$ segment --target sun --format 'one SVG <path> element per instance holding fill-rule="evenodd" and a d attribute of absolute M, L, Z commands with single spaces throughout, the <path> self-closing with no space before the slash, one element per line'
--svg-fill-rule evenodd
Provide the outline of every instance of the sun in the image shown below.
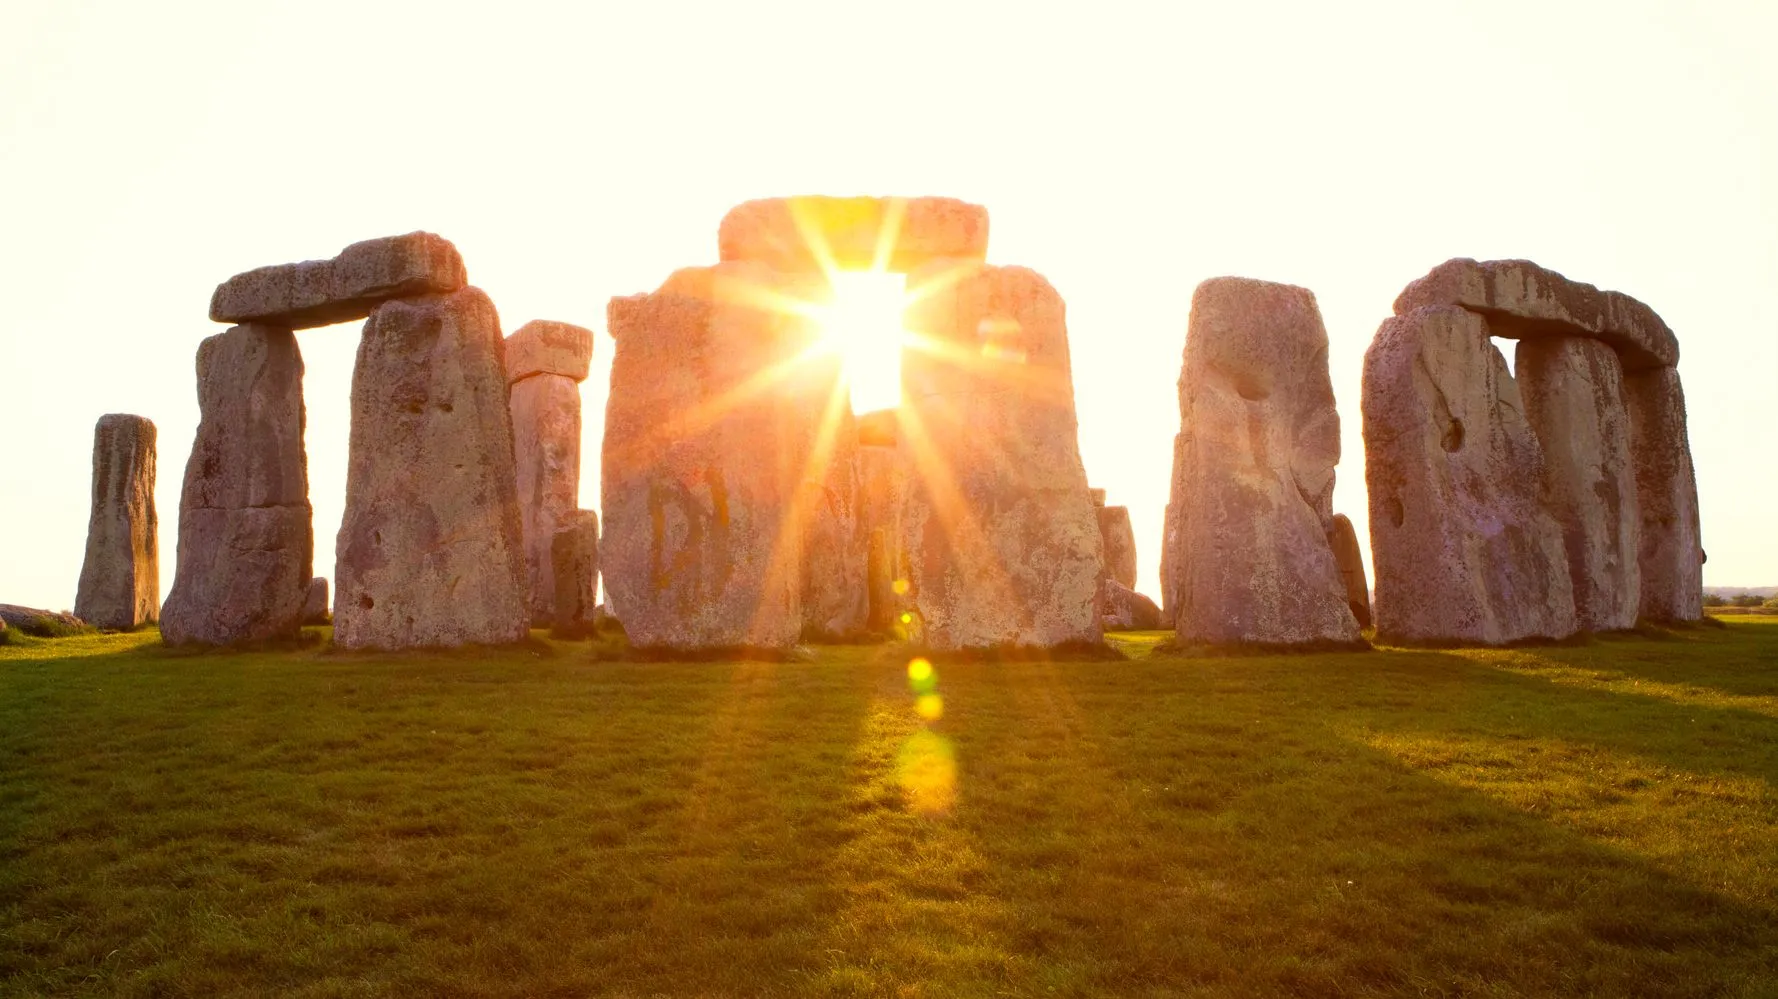
<path fill-rule="evenodd" d="M 820 349 L 840 356 L 844 380 L 850 391 L 852 410 L 857 414 L 901 405 L 901 352 L 907 339 L 902 318 L 906 300 L 906 277 L 902 274 L 878 270 L 836 271 L 830 273 L 831 299 L 819 309 L 821 330 Z"/>

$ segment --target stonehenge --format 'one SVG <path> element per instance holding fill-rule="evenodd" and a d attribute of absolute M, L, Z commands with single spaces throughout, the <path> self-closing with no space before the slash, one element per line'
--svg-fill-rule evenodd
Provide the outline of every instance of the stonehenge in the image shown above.
<path fill-rule="evenodd" d="M 1676 337 L 1651 309 L 1623 293 L 1600 290 L 1522 260 L 1478 262 L 1460 258 L 1441 265 L 1403 290 L 1365 356 L 1363 402 L 1378 635 L 1397 642 L 1497 644 L 1632 627 L 1638 619 L 1688 622 L 1701 616 L 1701 560 L 1695 483 L 1686 431 Z M 1490 338 L 1516 339 L 1516 380 Z"/>
<path fill-rule="evenodd" d="M 197 358 L 200 422 L 182 484 L 175 584 L 157 608 L 153 423 L 113 413 L 95 427 L 91 519 L 76 611 L 108 630 L 158 622 L 167 643 L 225 645 L 281 639 L 328 618 L 329 580 L 315 577 L 298 330 L 363 319 L 353 377 L 346 507 L 334 549 L 333 640 L 343 650 L 514 643 L 542 625 L 565 637 L 589 634 L 607 605 L 636 648 L 665 656 L 787 651 L 798 642 L 900 637 L 935 653 L 1096 646 L 1107 629 L 1170 627 L 1179 646 L 1361 647 L 1365 628 L 1386 642 L 1499 645 L 1701 617 L 1700 525 L 1675 334 L 1648 305 L 1523 261 L 1448 260 L 1403 289 L 1365 354 L 1361 398 L 1374 596 L 1352 521 L 1332 511 L 1340 435 L 1321 312 L 1307 288 L 1231 276 L 1202 281 L 1191 298 L 1160 560 L 1161 606 L 1135 591 L 1138 563 L 1130 512 L 1088 485 L 1078 443 L 1066 309 L 1058 291 L 1035 270 L 987 263 L 987 210 L 955 199 L 794 197 L 743 202 L 719 223 L 716 263 L 676 270 L 654 291 L 610 300 L 606 319 L 615 344 L 601 455 L 600 511 L 580 509 L 581 385 L 594 357 L 592 330 L 539 319 L 502 338 L 499 316 L 449 241 L 425 232 L 355 242 L 332 258 L 258 268 L 221 282 L 211 299 L 210 318 L 235 325 L 202 341 Z M 821 324 L 847 270 L 879 270 L 905 277 L 899 407 L 854 415 L 841 350 Z M 1517 340 L 1511 368 L 1493 338 Z"/>
<path fill-rule="evenodd" d="M 148 418 L 125 414 L 109 414 L 101 417 L 95 428 L 90 518 L 85 553 L 73 614 L 95 627 L 114 630 L 130 630 L 158 620 L 160 609 L 159 589 L 158 524 L 154 502 L 156 467 L 156 427 Z"/>
<path fill-rule="evenodd" d="M 552 551 L 557 526 L 578 508 L 582 419 L 579 383 L 586 379 L 593 353 L 592 331 L 565 323 L 537 320 L 524 325 L 505 340 L 505 370 L 509 385 L 514 455 L 526 567 L 527 607 L 534 626 L 555 620 L 555 579 Z"/>
<path fill-rule="evenodd" d="M 470 286 L 456 247 L 434 234 L 418 232 L 354 243 L 331 259 L 257 268 L 224 281 L 211 297 L 211 319 L 238 324 L 205 340 L 198 351 L 200 422 L 181 497 L 177 572 L 161 616 L 162 635 L 169 643 L 225 645 L 285 638 L 325 615 L 327 581 L 312 577 L 313 532 L 304 441 L 303 364 L 293 331 L 364 318 L 353 381 L 346 511 L 336 543 L 335 644 L 342 648 L 403 648 L 517 641 L 527 634 L 526 584 L 505 351 L 497 315 L 486 295 Z M 547 348 L 538 364 L 562 363 Z"/>
<path fill-rule="evenodd" d="M 1340 455 L 1339 422 L 1327 366 L 1327 336 L 1313 294 L 1304 288 L 1229 276 L 1201 282 L 1193 295 L 1179 387 L 1181 417 L 1167 517 L 1164 594 L 1181 645 L 1305 646 L 1359 644 L 1359 625 L 1349 604 L 1347 585 L 1329 540 L 1335 467 Z"/>

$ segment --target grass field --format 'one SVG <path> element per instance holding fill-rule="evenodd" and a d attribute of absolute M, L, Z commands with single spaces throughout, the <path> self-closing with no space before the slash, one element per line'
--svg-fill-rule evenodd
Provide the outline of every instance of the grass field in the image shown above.
<path fill-rule="evenodd" d="M 816 663 L 656 664 L 594 662 L 584 645 L 426 656 L 329 654 L 325 651 L 172 655 L 150 634 L 32 640 L 0 648 L 0 995 L 363 996 L 1778 995 L 1778 618 L 1727 618 L 1728 627 L 1547 649 L 1200 659 L 1146 658 L 1162 635 L 1120 636 L 1131 662 L 943 664 L 929 680 L 943 717 L 922 717 L 903 656 L 888 648 L 822 648 Z"/>

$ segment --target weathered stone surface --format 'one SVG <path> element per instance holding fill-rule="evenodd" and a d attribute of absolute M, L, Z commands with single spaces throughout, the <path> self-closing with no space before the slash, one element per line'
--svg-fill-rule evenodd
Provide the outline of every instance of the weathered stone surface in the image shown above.
<path fill-rule="evenodd" d="M 509 383 L 542 374 L 561 376 L 578 383 L 587 379 L 594 350 L 594 337 L 590 330 L 566 323 L 543 320 L 534 320 L 522 326 L 505 340 L 505 365 Z"/>
<path fill-rule="evenodd" d="M 760 372 L 798 356 L 815 334 L 809 319 L 770 308 L 752 288 L 814 300 L 820 276 L 791 278 L 757 264 L 731 263 L 677 272 L 653 294 L 612 299 L 607 315 L 615 345 L 602 454 L 602 568 L 608 602 L 636 647 L 683 651 L 729 648 L 783 649 L 794 645 L 803 627 L 804 533 L 794 511 L 813 438 L 807 406 L 790 398 L 809 390 L 786 384 L 771 392 L 753 391 Z"/>
<path fill-rule="evenodd" d="M 910 608 L 907 558 L 901 532 L 902 504 L 908 477 L 906 455 L 896 447 L 872 446 L 859 447 L 858 458 L 859 471 L 858 518 L 866 545 L 866 571 L 868 602 L 867 628 L 872 632 L 887 633 L 897 627 L 901 614 Z"/>
<path fill-rule="evenodd" d="M 289 329 L 246 323 L 205 339 L 198 349 L 197 367 L 200 422 L 185 472 L 181 501 L 176 576 L 161 613 L 161 634 L 168 643 L 224 645 L 288 637 L 298 630 L 312 572 L 313 540 L 304 448 L 303 364 L 294 336 Z"/>
<path fill-rule="evenodd" d="M 1404 315 L 1421 307 L 1458 306 L 1486 315 L 1493 336 L 1528 339 L 1587 336 L 1605 341 L 1619 353 L 1626 372 L 1678 364 L 1677 337 L 1650 307 L 1629 296 L 1571 280 L 1526 260 L 1477 261 L 1460 257 L 1443 263 L 1405 288 L 1394 304 L 1395 315 Z"/>
<path fill-rule="evenodd" d="M 834 263 L 844 269 L 865 269 L 876 263 L 883 242 L 884 264 L 890 271 L 909 272 L 939 257 L 983 261 L 988 241 L 988 215 L 984 207 L 952 199 L 932 197 L 900 198 L 805 196 L 748 201 L 728 211 L 719 230 L 720 260 L 763 262 L 782 272 L 820 272 L 821 258 L 810 241 L 825 247 Z"/>
<path fill-rule="evenodd" d="M 1653 621 L 1694 621 L 1703 618 L 1701 570 L 1703 559 L 1695 472 L 1690 451 L 1682 383 L 1676 368 L 1660 368 L 1625 376 L 1624 395 L 1629 416 L 1639 516 L 1640 615 Z"/>
<path fill-rule="evenodd" d="M 838 357 L 807 362 L 822 370 L 807 371 L 799 381 L 805 388 L 798 396 L 815 431 L 803 477 L 796 516 L 805 526 L 802 592 L 803 638 L 809 641 L 854 639 L 867 630 L 870 606 L 867 577 L 869 541 L 859 516 L 859 449 L 856 424 L 843 396 L 830 394 L 826 400 L 806 390 L 807 385 L 836 385 L 840 376 Z"/>
<path fill-rule="evenodd" d="M 1163 627 L 1161 608 L 1150 598 L 1126 586 L 1115 579 L 1108 578 L 1102 581 L 1101 607 L 1102 625 L 1106 630 L 1156 630 Z"/>
<path fill-rule="evenodd" d="M 98 628 L 128 630 L 159 619 L 158 523 L 154 502 L 156 467 L 156 427 L 148 418 L 125 414 L 102 415 L 95 428 L 92 497 L 86 548 L 74 613 Z"/>
<path fill-rule="evenodd" d="M 219 285 L 213 294 L 209 317 L 217 322 L 260 323 L 292 329 L 302 329 L 364 319 L 382 302 L 400 298 L 455 291 L 467 285 L 466 269 L 455 247 L 442 237 L 423 231 L 404 235 L 378 238 L 351 244 L 334 258 L 262 267 L 235 276 Z"/>
<path fill-rule="evenodd" d="M 940 260 L 910 274 L 909 287 L 918 297 L 907 317 L 908 326 L 946 343 L 951 351 L 906 351 L 903 363 L 903 444 L 910 470 L 903 505 L 902 530 L 920 639 L 936 650 L 1055 646 L 1101 641 L 1097 602 L 1102 555 L 1099 531 L 1079 453 L 1064 303 L 1053 287 L 1033 270 Z"/>
<path fill-rule="evenodd" d="M 592 633 L 597 626 L 600 532 L 597 512 L 589 510 L 575 510 L 562 517 L 552 540 L 551 562 L 554 586 L 553 605 L 555 634 L 561 637 L 581 637 Z"/>
<path fill-rule="evenodd" d="M 498 318 L 493 305 L 479 289 L 466 288 L 451 294 L 392 301 L 377 308 L 363 329 L 354 372 L 346 506 L 336 545 L 335 644 L 343 648 L 403 648 L 505 643 L 526 638 L 525 568 L 513 452 L 513 435 Z"/>
<path fill-rule="evenodd" d="M 1185 527 L 1185 498 L 1181 493 L 1182 483 L 1176 474 L 1170 482 L 1169 500 L 1164 512 L 1162 541 L 1159 562 L 1163 618 L 1168 626 L 1174 626 L 1178 612 L 1180 575 L 1178 571 Z M 1171 468 L 1178 469 L 1184 466 L 1191 438 L 1182 433 L 1175 435 Z"/>
<path fill-rule="evenodd" d="M 1577 627 L 1592 632 L 1634 627 L 1640 609 L 1640 517 L 1631 448 L 1630 420 L 1624 404 L 1622 367 L 1616 353 L 1600 340 L 1575 337 L 1520 340 L 1514 368 L 1526 418 L 1543 448 L 1546 488 L 1545 504 L 1562 529 L 1573 588 Z"/>
<path fill-rule="evenodd" d="M 1361 628 L 1369 628 L 1372 624 L 1372 614 L 1367 579 L 1359 542 L 1352 522 L 1344 514 L 1335 514 L 1330 523 L 1328 540 L 1344 582 L 1348 605 Z"/>
<path fill-rule="evenodd" d="M 1098 505 L 1096 511 L 1104 556 L 1103 577 L 1115 580 L 1127 588 L 1134 588 L 1137 572 L 1137 553 L 1132 524 L 1127 507 Z"/>
<path fill-rule="evenodd" d="M 1107 496 L 1107 490 L 1099 488 L 1090 488 L 1089 493 L 1091 501 L 1094 507 L 1098 508 L 1106 506 Z"/>
<path fill-rule="evenodd" d="M 513 446 L 527 579 L 527 605 L 532 623 L 542 627 L 554 619 L 555 574 L 552 565 L 552 544 L 558 525 L 578 508 L 582 420 L 580 386 L 568 376 L 541 373 L 516 382 L 510 386 L 510 407 L 513 430 Z"/>
<path fill-rule="evenodd" d="M 326 577 L 315 577 L 310 580 L 302 614 L 302 625 L 324 625 L 330 622 L 330 597 L 329 582 Z"/>
<path fill-rule="evenodd" d="M 40 619 L 47 619 L 68 628 L 81 628 L 87 623 L 70 613 L 10 604 L 0 604 L 0 626 L 16 628 L 29 633 Z"/>
<path fill-rule="evenodd" d="M 1201 283 L 1194 293 L 1180 381 L 1181 439 L 1177 444 L 1170 512 L 1173 552 L 1169 559 L 1175 628 L 1181 642 L 1188 644 L 1306 646 L 1360 641 L 1358 624 L 1347 604 L 1345 585 L 1327 538 L 1339 445 L 1339 422 L 1327 367 L 1327 336 L 1313 295 L 1305 288 L 1241 278 L 1215 278 Z"/>
<path fill-rule="evenodd" d="M 1572 586 L 1561 528 L 1542 505 L 1543 452 L 1526 418 L 1519 390 L 1489 338 L 1490 324 L 1476 313 L 1453 307 L 1434 307 L 1385 320 L 1365 356 L 1362 405 L 1378 635 L 1389 642 L 1499 644 L 1533 637 L 1562 638 L 1576 631 Z"/>

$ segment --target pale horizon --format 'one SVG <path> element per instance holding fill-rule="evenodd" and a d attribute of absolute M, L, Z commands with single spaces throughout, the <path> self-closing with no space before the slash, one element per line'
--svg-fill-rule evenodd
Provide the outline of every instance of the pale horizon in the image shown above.
<path fill-rule="evenodd" d="M 1179 418 L 1176 389 L 1191 293 L 1199 281 L 1226 273 L 1305 286 L 1315 293 L 1330 335 L 1330 369 L 1343 427 L 1335 509 L 1353 519 L 1370 565 L 1358 397 L 1362 353 L 1402 287 L 1449 257 L 1520 258 L 1649 303 L 1679 337 L 1710 586 L 1778 586 L 1778 537 L 1761 515 L 1778 488 L 1778 463 L 1763 435 L 1778 385 L 1778 71 L 1762 49 L 1778 32 L 1778 5 L 1508 4 L 1473 13 L 1406 3 L 1331 10 L 1308 4 L 1234 10 L 1105 3 L 1078 21 L 1009 4 L 902 3 L 873 16 L 817 4 L 597 6 L 565 13 L 511 4 L 486 21 L 442 15 L 431 8 L 320 3 L 284 10 L 29 2 L 0 11 L 0 251 L 10 306 L 0 320 L 0 602 L 71 608 L 85 545 L 93 424 L 103 413 L 138 413 L 158 425 L 161 599 L 172 590 L 181 481 L 197 420 L 194 361 L 215 284 L 255 266 L 330 256 L 354 240 L 424 229 L 454 241 L 509 333 L 533 318 L 577 323 L 598 333 L 584 404 L 581 506 L 598 509 L 599 452 L 612 346 L 604 320 L 607 299 L 653 289 L 676 268 L 715 262 L 721 215 L 742 200 L 792 194 L 943 195 L 987 206 L 990 261 L 1042 272 L 1066 300 L 1081 450 L 1091 484 L 1132 510 L 1142 590 L 1157 598 L 1161 527 Z M 344 494 L 347 399 L 359 323 L 301 332 L 317 574 L 330 577 Z"/>

